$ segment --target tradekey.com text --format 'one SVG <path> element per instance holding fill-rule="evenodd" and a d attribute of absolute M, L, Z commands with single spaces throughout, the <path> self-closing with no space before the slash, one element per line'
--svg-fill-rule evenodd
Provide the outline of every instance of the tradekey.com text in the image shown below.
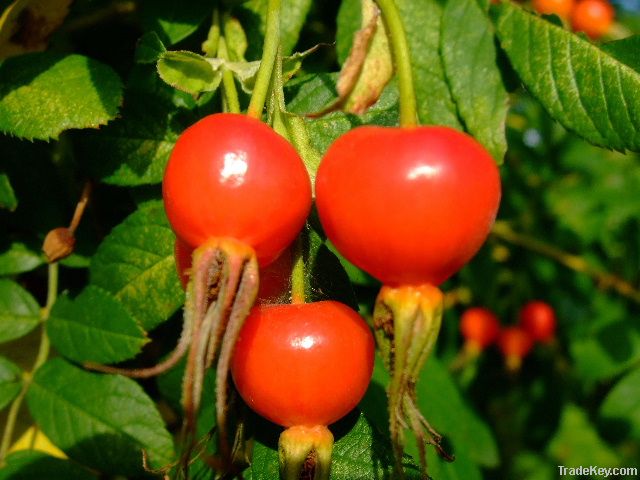
<path fill-rule="evenodd" d="M 574 467 L 558 466 L 560 476 L 570 476 L 572 477 L 579 476 L 601 477 L 606 478 L 612 476 L 617 476 L 637 478 L 638 474 L 638 468 L 634 467 L 619 467 L 611 468 L 592 466 L 585 467 L 585 466 Z"/>

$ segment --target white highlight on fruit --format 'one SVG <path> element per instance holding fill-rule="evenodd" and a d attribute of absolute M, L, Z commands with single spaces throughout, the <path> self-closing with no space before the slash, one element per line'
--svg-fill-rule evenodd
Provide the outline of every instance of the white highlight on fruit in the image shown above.
<path fill-rule="evenodd" d="M 408 173 L 407 178 L 410 180 L 414 180 L 421 177 L 430 178 L 434 177 L 440 172 L 440 167 L 436 166 L 426 165 L 421 165 L 414 168 Z"/>
<path fill-rule="evenodd" d="M 226 183 L 233 187 L 235 187 L 243 184 L 245 179 L 245 175 L 248 169 L 247 158 L 246 152 L 239 151 L 241 152 L 229 152 L 224 155 L 224 164 L 222 169 L 220 172 L 220 179 L 222 183 Z"/>

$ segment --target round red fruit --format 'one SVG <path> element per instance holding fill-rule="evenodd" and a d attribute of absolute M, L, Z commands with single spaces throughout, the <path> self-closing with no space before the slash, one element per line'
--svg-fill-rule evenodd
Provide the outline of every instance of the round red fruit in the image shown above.
<path fill-rule="evenodd" d="M 425 284 L 439 285 L 472 258 L 486 239 L 497 213 L 501 192 L 499 173 L 496 164 L 486 150 L 470 136 L 447 127 L 390 128 L 366 126 L 351 130 L 333 143 L 322 160 L 316 179 L 316 202 L 321 221 L 327 235 L 346 258 L 387 285 L 394 286 Z"/>
<path fill-rule="evenodd" d="M 481 351 L 496 341 L 500 332 L 500 324 L 496 315 L 488 309 L 481 307 L 474 307 L 466 310 L 461 317 L 460 329 L 463 336 L 473 350 Z"/>
<path fill-rule="evenodd" d="M 233 378 L 240 395 L 254 411 L 273 422 L 286 427 L 328 425 L 340 419 L 356 406 L 366 391 L 372 374 L 374 351 L 374 340 L 368 326 L 357 313 L 345 305 L 333 300 L 307 304 L 268 305 L 255 307 L 245 322 L 235 349 L 232 365 Z"/>
<path fill-rule="evenodd" d="M 535 341 L 548 342 L 554 338 L 557 324 L 555 312 L 553 308 L 548 303 L 541 301 L 530 301 L 521 308 L 519 316 L 520 320 L 520 324 L 524 330 L 526 330 Z"/>
<path fill-rule="evenodd" d="M 311 206 L 311 189 L 309 177 L 303 162 L 293 147 L 264 123 L 244 115 L 227 113 L 208 115 L 185 130 L 176 143 L 166 168 L 163 183 L 163 194 L 167 216 L 177 236 L 192 248 L 196 248 L 210 238 L 230 237 L 245 243 L 254 249 L 261 265 L 266 265 L 275 259 L 294 239 L 302 227 Z"/>
<path fill-rule="evenodd" d="M 534 342 L 529 333 L 520 327 L 512 326 L 503 329 L 498 339 L 498 345 L 505 359 L 507 367 L 510 371 L 515 371 L 519 370 L 523 360 L 530 352 L 534 346 Z"/>
<path fill-rule="evenodd" d="M 596 39 L 607 33 L 612 25 L 615 17 L 615 10 L 608 0 L 582 0 L 575 7 L 571 15 L 571 22 L 573 30 L 585 32 L 591 38 Z"/>

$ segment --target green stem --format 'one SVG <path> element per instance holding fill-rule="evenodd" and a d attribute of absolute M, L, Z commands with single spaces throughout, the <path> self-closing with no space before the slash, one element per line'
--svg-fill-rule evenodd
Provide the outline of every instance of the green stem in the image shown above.
<path fill-rule="evenodd" d="M 228 110 L 233 113 L 240 113 L 241 111 L 238 93 L 232 72 L 225 68 L 223 71 L 222 78 L 223 90 Z M 220 36 L 218 43 L 218 56 L 225 60 L 229 60 L 225 36 Z"/>
<path fill-rule="evenodd" d="M 44 364 L 48 357 L 50 349 L 50 343 L 46 332 L 45 323 L 49 317 L 52 308 L 57 298 L 58 282 L 58 263 L 49 263 L 47 303 L 41 313 L 42 328 L 40 346 L 33 366 L 30 372 L 25 372 L 22 387 L 18 395 L 13 401 L 8 412 L 7 420 L 0 445 L 0 468 L 4 465 L 5 461 L 11 442 L 17 418 L 23 401 L 27 394 L 35 372 Z"/>
<path fill-rule="evenodd" d="M 381 10 L 383 19 L 389 34 L 391 46 L 398 77 L 399 84 L 400 106 L 400 125 L 404 127 L 411 127 L 417 125 L 417 108 L 409 48 L 401 17 L 394 0 L 375 0 Z"/>
<path fill-rule="evenodd" d="M 257 119 L 261 118 L 270 85 L 272 73 L 275 64 L 280 42 L 280 0 L 269 0 L 268 4 L 267 19 L 267 26 L 265 36 L 262 59 L 258 72 L 253 92 L 248 109 L 247 115 Z"/>
<path fill-rule="evenodd" d="M 303 248 L 303 242 L 302 235 L 299 235 L 296 241 L 295 246 L 291 279 L 291 304 L 301 304 L 305 303 L 305 270 Z"/>

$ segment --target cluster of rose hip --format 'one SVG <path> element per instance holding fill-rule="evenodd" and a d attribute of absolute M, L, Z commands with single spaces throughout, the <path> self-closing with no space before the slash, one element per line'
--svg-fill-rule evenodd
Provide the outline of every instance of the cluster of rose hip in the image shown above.
<path fill-rule="evenodd" d="M 375 342 L 369 325 L 356 311 L 336 301 L 307 302 L 305 282 L 313 272 L 305 271 L 304 241 L 299 236 L 312 206 L 311 180 L 305 165 L 292 145 L 261 121 L 246 115 L 226 113 L 207 116 L 183 132 L 175 145 L 162 182 L 165 210 L 176 236 L 176 260 L 186 293 L 183 333 L 173 359 L 186 353 L 187 363 L 182 395 L 186 432 L 194 432 L 205 371 L 215 363 L 217 428 L 222 457 L 232 457 L 228 444 L 238 441 L 227 429 L 229 370 L 238 393 L 251 409 L 285 429 L 280 438 L 281 478 L 329 478 L 333 437 L 327 426 L 349 413 L 363 397 L 372 376 Z M 324 232 L 345 257 L 383 283 L 371 321 L 379 351 L 392 378 L 387 386 L 391 435 L 396 461 L 396 478 L 401 478 L 405 430 L 410 428 L 419 440 L 422 466 L 426 466 L 425 445 L 431 442 L 444 457 L 440 437 L 421 415 L 416 403 L 416 380 L 439 334 L 444 300 L 438 286 L 467 263 L 485 241 L 497 213 L 501 191 L 498 167 L 487 151 L 472 137 L 447 127 L 409 125 L 397 128 L 366 126 L 353 129 L 337 139 L 322 158 L 315 180 L 315 203 Z"/>
<path fill-rule="evenodd" d="M 536 343 L 549 344 L 554 341 L 556 330 L 556 316 L 553 307 L 544 301 L 534 300 L 523 305 L 518 314 L 518 324 L 511 326 L 502 326 L 496 314 L 484 307 L 475 307 L 467 309 L 462 315 L 460 323 L 460 330 L 464 339 L 464 352 L 468 358 L 475 358 L 483 351 L 493 344 L 497 344 L 504 357 L 506 368 L 513 373 L 519 370 L 525 357 L 530 353 Z"/>
<path fill-rule="evenodd" d="M 533 7 L 539 13 L 548 15 L 555 14 L 570 24 L 572 29 L 577 32 L 583 32 L 593 39 L 598 39 L 609 32 L 614 22 L 615 14 L 615 9 L 608 0 L 533 0 Z"/>

